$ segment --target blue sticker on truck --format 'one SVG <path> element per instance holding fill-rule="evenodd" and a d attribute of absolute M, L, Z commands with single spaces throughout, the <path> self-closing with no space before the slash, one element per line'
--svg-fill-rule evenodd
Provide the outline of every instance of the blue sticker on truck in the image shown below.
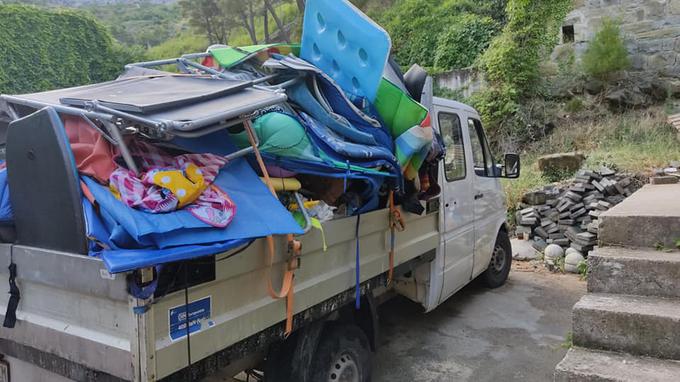
<path fill-rule="evenodd" d="M 211 316 L 211 296 L 190 302 L 188 306 L 182 305 L 169 309 L 169 336 L 173 342 L 187 336 L 187 320 L 189 325 L 188 330 L 192 334 L 202 330 Z M 189 320 L 186 319 L 188 312 Z"/>

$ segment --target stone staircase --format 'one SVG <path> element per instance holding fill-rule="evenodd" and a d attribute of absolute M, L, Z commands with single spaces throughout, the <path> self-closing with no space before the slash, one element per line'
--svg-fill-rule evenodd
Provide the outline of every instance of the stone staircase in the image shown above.
<path fill-rule="evenodd" d="M 673 248 L 680 235 L 680 184 L 647 186 L 600 217 L 600 248 L 589 255 L 588 293 L 573 307 L 573 346 L 555 369 L 555 382 L 591 381 L 596 382 L 653 382 L 680 381 L 680 251 L 667 252 L 653 247 Z"/>

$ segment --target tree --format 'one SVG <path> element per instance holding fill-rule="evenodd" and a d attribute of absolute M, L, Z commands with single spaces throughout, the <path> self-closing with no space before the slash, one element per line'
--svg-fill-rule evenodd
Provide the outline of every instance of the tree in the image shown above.
<path fill-rule="evenodd" d="M 255 19 L 256 15 L 255 4 L 256 0 L 223 0 L 228 4 L 227 11 L 231 10 L 238 14 L 244 29 L 246 29 L 253 44 L 258 44 L 258 41 L 255 26 Z"/>
<path fill-rule="evenodd" d="M 226 0 L 180 0 L 180 4 L 183 13 L 189 20 L 190 25 L 201 33 L 205 34 L 211 44 L 228 44 L 229 33 L 234 24 L 234 20 L 230 13 L 225 12 L 225 5 Z"/>
<path fill-rule="evenodd" d="M 278 29 L 278 40 L 290 42 L 289 32 L 284 22 L 277 13 L 275 6 L 281 0 L 179 0 L 184 14 L 190 21 L 190 25 L 201 34 L 205 34 L 210 43 L 216 43 L 227 44 L 230 31 L 240 27 L 246 30 L 252 44 L 259 44 L 257 33 L 257 21 L 261 16 L 264 27 L 264 41 L 271 41 L 271 34 L 269 28 L 269 15 L 273 19 Z"/>
<path fill-rule="evenodd" d="M 606 17 L 602 22 L 601 28 L 597 32 L 592 40 L 588 45 L 582 59 L 584 70 L 591 76 L 604 81 L 608 80 L 614 73 L 629 68 L 630 64 L 630 60 L 621 33 L 620 25 L 615 21 Z"/>
<path fill-rule="evenodd" d="M 264 8 L 269 12 L 277 25 L 279 32 L 279 39 L 287 43 L 291 42 L 290 41 L 287 29 L 286 27 L 276 13 L 276 11 L 273 6 L 271 0 L 263 0 L 264 4 Z M 265 14 L 266 16 L 266 11 Z"/>

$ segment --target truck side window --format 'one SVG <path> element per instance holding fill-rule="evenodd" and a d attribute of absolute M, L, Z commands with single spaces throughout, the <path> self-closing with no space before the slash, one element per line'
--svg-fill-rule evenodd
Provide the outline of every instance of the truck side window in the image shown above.
<path fill-rule="evenodd" d="M 475 172 L 478 176 L 490 177 L 494 176 L 494 160 L 491 154 L 481 123 L 477 120 L 470 118 L 468 121 L 468 126 L 471 143 Z"/>
<path fill-rule="evenodd" d="M 457 114 L 447 113 L 439 113 L 438 118 L 440 130 L 446 149 L 446 155 L 444 160 L 445 176 L 447 181 L 450 182 L 466 178 L 466 167 L 462 131 L 460 119 Z"/>

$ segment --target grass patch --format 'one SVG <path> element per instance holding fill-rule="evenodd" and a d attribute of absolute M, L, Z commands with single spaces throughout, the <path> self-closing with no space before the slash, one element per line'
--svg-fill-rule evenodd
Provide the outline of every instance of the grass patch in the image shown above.
<path fill-rule="evenodd" d="M 577 269 L 580 276 L 580 279 L 583 281 L 587 280 L 588 277 L 589 267 L 587 260 L 581 260 L 577 265 Z"/>
<path fill-rule="evenodd" d="M 564 342 L 561 345 L 562 348 L 567 349 L 571 349 L 573 346 L 573 334 L 571 331 L 566 334 Z"/>

